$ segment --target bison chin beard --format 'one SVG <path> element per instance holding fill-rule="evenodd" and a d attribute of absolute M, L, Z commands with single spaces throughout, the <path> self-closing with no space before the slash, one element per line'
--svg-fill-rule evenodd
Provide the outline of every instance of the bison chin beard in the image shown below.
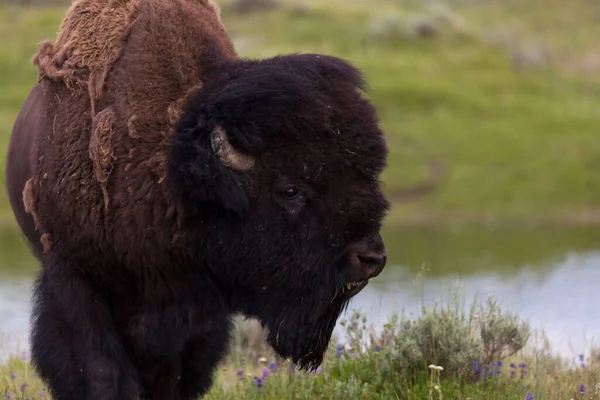
<path fill-rule="evenodd" d="M 279 355 L 287 359 L 291 359 L 300 369 L 306 371 L 315 370 L 322 362 L 338 319 L 348 304 L 348 300 L 336 295 L 336 290 L 331 290 L 311 298 L 299 297 L 292 302 L 275 302 L 271 300 L 268 312 L 257 313 L 258 318 L 268 331 L 267 341 Z"/>

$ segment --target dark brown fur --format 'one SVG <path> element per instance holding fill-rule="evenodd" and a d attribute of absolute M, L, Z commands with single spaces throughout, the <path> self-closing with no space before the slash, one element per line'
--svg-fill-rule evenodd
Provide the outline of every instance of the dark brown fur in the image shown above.
<path fill-rule="evenodd" d="M 7 184 L 14 213 L 43 267 L 35 285 L 32 337 L 32 360 L 56 399 L 100 399 L 131 400 L 140 394 L 155 399 L 193 399 L 209 390 L 214 369 L 226 351 L 233 313 L 257 317 L 269 330 L 269 342 L 280 354 L 309 369 L 319 365 L 337 319 L 356 290 L 343 292 L 347 284 L 375 277 L 385 265 L 385 248 L 378 232 L 388 204 L 381 192 L 378 180 L 388 154 L 373 106 L 359 96 L 364 83 L 358 71 L 342 60 L 318 55 L 276 57 L 261 61 L 240 60 L 220 19 L 217 7 L 209 0 L 78 0 L 69 8 L 55 43 L 43 42 L 33 62 L 39 67 L 39 80 L 28 97 L 14 126 L 7 164 Z M 286 187 L 296 182 L 298 197 L 284 197 Z"/>

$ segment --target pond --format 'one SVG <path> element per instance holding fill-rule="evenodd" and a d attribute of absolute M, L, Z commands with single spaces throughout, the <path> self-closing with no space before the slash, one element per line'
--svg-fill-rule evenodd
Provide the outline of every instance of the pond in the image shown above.
<path fill-rule="evenodd" d="M 389 254 L 389 263 L 384 272 L 353 299 L 349 310 L 358 309 L 367 314 L 371 322 L 381 325 L 393 312 L 412 311 L 418 313 L 422 304 L 429 305 L 439 298 L 447 298 L 452 283 L 458 279 L 464 292 L 467 303 L 476 297 L 494 295 L 505 309 L 515 313 L 529 321 L 534 329 L 543 329 L 549 339 L 553 351 L 567 357 L 574 357 L 585 352 L 600 334 L 600 228 L 594 228 L 462 228 L 407 228 L 395 229 L 388 227 L 384 232 Z M 17 341 L 26 348 L 29 322 L 31 283 L 37 267 L 20 237 L 12 231 L 0 232 L 0 335 L 4 335 L 4 353 L 15 350 Z M 428 269 L 423 285 L 415 285 L 415 279 L 423 266 Z"/>

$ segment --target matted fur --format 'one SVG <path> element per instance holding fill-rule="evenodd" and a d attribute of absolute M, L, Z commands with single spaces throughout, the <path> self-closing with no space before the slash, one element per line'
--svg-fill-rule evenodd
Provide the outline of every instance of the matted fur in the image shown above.
<path fill-rule="evenodd" d="M 112 146 L 112 140 L 116 118 L 112 108 L 108 107 L 103 110 L 95 117 L 93 122 L 89 148 L 90 157 L 93 162 L 95 179 L 99 182 L 103 192 L 105 212 L 108 212 L 109 198 L 107 188 L 107 181 L 114 167 L 112 163 L 115 159 L 114 152 Z"/>
<path fill-rule="evenodd" d="M 61 79 L 68 85 L 86 83 L 89 91 L 91 102 L 91 115 L 95 115 L 94 102 L 100 98 L 106 77 L 110 69 L 122 52 L 128 33 L 138 14 L 139 0 L 110 0 L 109 2 L 92 0 L 75 0 L 69 9 L 60 27 L 56 41 L 54 45 L 47 41 L 41 43 L 39 51 L 34 57 L 34 63 L 39 69 L 39 77 L 48 77 L 52 79 Z"/>
<path fill-rule="evenodd" d="M 46 233 L 42 235 L 41 236 L 40 241 L 42 244 L 44 252 L 46 252 L 52 248 L 52 239 L 50 234 Z"/>
<path fill-rule="evenodd" d="M 100 99 L 108 73 L 121 54 L 126 44 L 127 37 L 140 12 L 140 0 L 111 0 L 107 1 L 85 0 L 74 0 L 61 24 L 55 44 L 45 40 L 40 43 L 38 52 L 33 58 L 33 63 L 39 68 L 38 79 L 45 77 L 64 81 L 66 85 L 83 84 L 88 88 L 91 104 L 91 117 L 95 115 L 95 102 Z M 212 13 L 220 23 L 220 9 L 210 0 L 192 0 Z M 168 23 L 168 20 L 160 22 Z"/>
<path fill-rule="evenodd" d="M 161 265 L 167 268 L 178 257 L 168 252 L 157 258 L 153 248 L 168 248 L 182 237 L 178 229 L 183 217 L 180 204 L 173 200 L 165 183 L 167 158 L 171 147 L 171 138 L 187 98 L 204 85 L 206 70 L 225 61 L 238 59 L 234 47 L 220 19 L 218 7 L 209 0 L 76 0 L 67 11 L 54 44 L 47 41 L 41 43 L 33 61 L 38 68 L 38 82 L 29 103 L 46 129 L 35 139 L 40 141 L 31 151 L 32 169 L 29 179 L 21 183 L 23 205 L 34 221 L 35 232 L 25 230 L 32 243 L 37 242 L 36 253 L 42 260 L 45 274 L 81 270 L 81 264 L 72 268 L 52 264 L 58 252 L 63 255 L 70 251 L 68 238 L 74 237 L 94 248 L 112 246 L 109 256 L 123 264 L 122 273 L 140 274 L 150 265 Z M 42 368 L 44 378 L 56 383 L 51 377 L 73 367 L 72 379 L 80 373 L 79 364 L 62 351 L 67 345 L 38 347 L 60 322 L 49 318 L 51 301 L 44 292 L 48 289 L 40 283 L 35 289 L 38 306 L 33 317 L 45 328 L 32 330 L 32 349 L 37 367 Z M 207 389 L 210 381 L 210 373 L 225 350 L 224 333 L 228 331 L 228 317 L 224 316 L 214 323 L 216 331 L 206 328 L 205 337 L 216 343 L 208 350 L 189 350 L 187 371 L 181 376 L 191 397 Z M 148 376 L 138 376 L 145 389 L 158 398 L 176 398 L 173 393 L 159 394 L 172 389 L 178 380 L 176 376 L 166 385 L 154 380 L 156 375 L 167 376 L 168 372 L 154 371 L 154 363 L 149 361 L 137 366 Z M 103 312 L 89 307 L 95 302 L 86 299 L 70 305 L 81 307 L 65 315 L 68 324 L 90 330 L 89 337 L 96 337 L 97 327 L 85 318 L 100 318 Z M 91 361 L 85 368 L 98 379 L 110 377 L 119 369 L 123 377 L 136 374 L 126 359 L 116 358 L 117 365 Z M 79 381 L 61 389 L 82 400 L 96 395 L 102 398 L 115 387 L 87 387 Z M 122 334 L 128 330 L 127 317 L 140 310 L 120 306 L 114 322 Z M 108 275 L 112 269 L 93 258 L 80 260 L 88 271 L 104 269 Z M 76 296 L 68 290 L 85 292 L 84 283 L 64 283 L 61 296 Z M 119 388 L 122 398 L 134 399 L 140 388 L 123 383 Z M 151 305 L 167 294 L 148 290 L 140 295 Z M 56 352 L 46 359 L 41 354 L 51 350 Z M 199 362 L 209 372 L 197 371 Z M 113 322 L 101 323 L 104 328 Z M 31 120 L 24 114 L 23 121 Z"/>
<path fill-rule="evenodd" d="M 58 33 L 56 43 L 42 42 L 33 63 L 38 67 L 42 87 L 55 93 L 48 110 L 48 114 L 59 115 L 53 122 L 52 145 L 63 143 L 63 149 L 39 162 L 36 175 L 42 182 L 54 185 L 62 192 L 78 199 L 77 209 L 65 210 L 83 225 L 91 218 L 93 225 L 109 227 L 109 220 L 119 221 L 119 208 L 138 203 L 140 198 L 165 198 L 163 183 L 165 178 L 167 154 L 170 146 L 169 138 L 180 115 L 186 97 L 202 86 L 202 78 L 208 63 L 222 59 L 236 59 L 237 55 L 219 16 L 219 8 L 211 0 L 78 0 L 69 8 Z M 71 170 L 69 180 L 47 175 L 60 157 L 64 157 Z M 149 225 L 158 214 L 153 213 L 148 219 Z M 127 180 L 130 173 L 135 179 Z M 166 208 L 161 215 L 169 214 Z M 115 208 L 109 213 L 110 204 Z"/>
<path fill-rule="evenodd" d="M 35 228 L 38 229 L 39 227 L 39 218 L 36 207 L 36 204 L 38 200 L 38 186 L 34 182 L 33 177 L 27 181 L 23 190 L 23 201 L 25 212 L 29 213 L 33 218 Z"/>

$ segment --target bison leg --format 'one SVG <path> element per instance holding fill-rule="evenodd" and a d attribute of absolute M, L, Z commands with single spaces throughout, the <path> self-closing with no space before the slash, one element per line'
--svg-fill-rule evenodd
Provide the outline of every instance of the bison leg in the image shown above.
<path fill-rule="evenodd" d="M 176 323 L 167 318 L 151 329 L 147 329 L 143 339 L 139 336 L 130 338 L 134 346 L 143 343 L 142 347 L 138 347 L 134 357 L 139 368 L 144 388 L 143 399 L 148 400 L 168 399 L 173 400 L 194 400 L 208 392 L 213 382 L 213 375 L 219 362 L 226 354 L 232 325 L 228 315 L 221 318 L 210 317 L 210 320 L 195 321 L 195 325 L 184 329 L 174 329 Z M 163 347 L 156 344 L 172 342 L 172 348 L 177 349 L 175 353 L 165 353 Z M 180 339 L 187 336 L 191 338 L 186 340 L 179 346 Z M 171 309 L 170 318 L 175 315 Z M 160 356 L 156 351 L 161 349 Z M 180 310 L 187 310 L 184 306 Z M 146 350 L 140 353 L 141 348 Z"/>
<path fill-rule="evenodd" d="M 222 310 L 222 315 L 215 309 L 210 310 L 211 316 L 204 316 L 201 308 L 196 302 L 182 301 L 161 309 L 152 309 L 142 312 L 130 319 L 126 335 L 127 347 L 138 368 L 140 379 L 144 388 L 143 399 L 157 400 L 161 399 L 180 400 L 196 399 L 207 392 L 213 383 L 213 374 L 220 360 L 225 356 L 232 325 L 230 317 L 226 311 Z"/>
<path fill-rule="evenodd" d="M 34 289 L 31 344 L 32 361 L 41 377 L 48 385 L 53 398 L 59 400 L 133 400 L 137 398 L 138 390 L 135 373 L 114 329 L 110 313 L 102 297 L 94 291 L 83 273 L 70 262 L 49 261 L 52 257 L 48 257 L 43 263 L 43 269 L 36 281 Z"/>
<path fill-rule="evenodd" d="M 178 388 L 178 382 L 181 376 L 181 364 L 179 361 L 175 362 L 162 362 L 159 367 L 155 370 L 153 372 L 151 380 L 148 376 L 143 376 L 143 393 L 140 397 L 141 400 L 161 400 L 165 399 L 172 400 L 180 400 L 180 396 Z M 147 366 L 143 366 L 139 368 L 143 371 L 147 370 Z"/>
<path fill-rule="evenodd" d="M 219 320 L 213 318 L 205 331 L 200 335 L 196 336 L 186 344 L 182 353 L 182 373 L 180 383 L 180 391 L 182 400 L 188 400 L 195 399 L 207 393 L 212 385 L 213 381 L 213 375 L 221 359 L 225 356 L 228 349 L 229 340 L 232 327 L 232 323 L 229 316 Z"/>

